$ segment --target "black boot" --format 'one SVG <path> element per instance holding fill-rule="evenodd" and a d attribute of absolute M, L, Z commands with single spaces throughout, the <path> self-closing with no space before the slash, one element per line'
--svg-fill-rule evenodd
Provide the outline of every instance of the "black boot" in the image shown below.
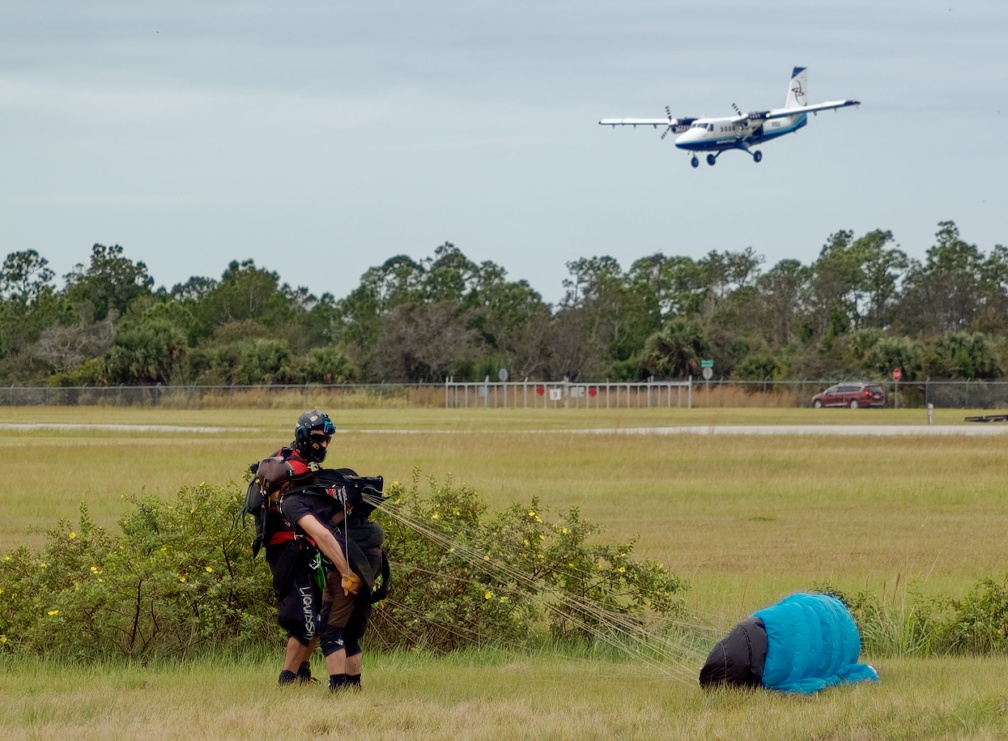
<path fill-rule="evenodd" d="M 315 683 L 319 681 L 313 677 L 312 678 L 310 663 L 305 660 L 300 666 L 297 672 L 297 678 L 300 684 Z"/>
<path fill-rule="evenodd" d="M 347 688 L 347 674 L 332 674 L 330 677 L 330 684 L 329 682 L 330 691 L 334 693 L 339 692 L 346 688 Z"/>

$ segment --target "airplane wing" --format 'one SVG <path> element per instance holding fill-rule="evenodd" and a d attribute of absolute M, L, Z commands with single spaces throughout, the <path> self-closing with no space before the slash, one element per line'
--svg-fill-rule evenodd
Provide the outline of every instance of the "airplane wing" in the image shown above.
<path fill-rule="evenodd" d="M 840 101 L 830 101 L 811 105 L 788 108 L 783 108 L 747 113 L 738 117 L 734 122 L 740 124 L 746 121 L 756 121 L 794 116 L 804 113 L 816 113 L 827 110 L 834 110 L 845 107 L 861 105 L 860 101 L 854 100 L 844 100 Z"/>
<path fill-rule="evenodd" d="M 599 125 L 618 126 L 653 126 L 651 127 L 668 126 L 675 127 L 680 124 L 679 120 L 670 118 L 607 118 L 599 121 Z"/>

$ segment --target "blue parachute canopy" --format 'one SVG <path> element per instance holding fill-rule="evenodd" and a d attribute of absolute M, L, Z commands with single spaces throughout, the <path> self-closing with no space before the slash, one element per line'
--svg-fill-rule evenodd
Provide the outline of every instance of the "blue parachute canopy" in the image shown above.
<path fill-rule="evenodd" d="M 766 688 L 788 693 L 812 693 L 836 684 L 865 681 L 878 681 L 878 674 L 871 666 L 859 663 L 860 639 L 856 624 L 851 614 L 839 600 L 828 595 L 800 593 L 790 596 L 770 607 L 757 611 L 714 647 L 700 675 L 701 686 L 722 684 L 751 685 L 758 683 Z"/>

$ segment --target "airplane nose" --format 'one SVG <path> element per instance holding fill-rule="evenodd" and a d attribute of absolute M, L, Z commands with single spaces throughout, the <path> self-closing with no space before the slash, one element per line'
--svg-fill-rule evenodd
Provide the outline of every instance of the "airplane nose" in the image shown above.
<path fill-rule="evenodd" d="M 677 148 L 689 149 L 692 144 L 702 139 L 704 134 L 703 130 L 696 128 L 691 128 L 677 137 L 674 143 Z"/>

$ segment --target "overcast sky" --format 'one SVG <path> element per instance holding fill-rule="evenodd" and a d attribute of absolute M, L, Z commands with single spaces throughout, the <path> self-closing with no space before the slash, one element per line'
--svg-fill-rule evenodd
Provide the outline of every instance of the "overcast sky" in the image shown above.
<path fill-rule="evenodd" d="M 401 253 L 420 260 L 449 240 L 471 259 L 503 265 L 512 280 L 525 279 L 551 303 L 560 299 L 569 260 L 611 254 L 626 270 L 635 259 L 658 252 L 699 258 L 711 251 L 753 249 L 766 258 L 765 269 L 788 257 L 810 265 L 832 232 L 889 229 L 905 252 L 922 259 L 941 220 L 955 220 L 963 238 L 985 252 L 1008 241 L 1008 3 L 998 0 L 677 3 L 654 0 L 351 2 L 339 0 L 170 0 L 0 0 L 0 255 L 35 248 L 59 277 L 89 259 L 93 243 L 122 245 L 128 258 L 145 262 L 157 285 L 171 286 L 194 276 L 219 277 L 231 260 L 251 259 L 292 285 L 345 297 L 367 269 Z M 718 115 L 783 106 L 791 68 L 808 66 L 808 102 L 857 98 L 863 106 L 811 117 L 805 130 L 764 145 L 761 164 L 733 151 L 696 170 L 659 130 L 599 127 L 599 118 L 674 115 Z"/>

